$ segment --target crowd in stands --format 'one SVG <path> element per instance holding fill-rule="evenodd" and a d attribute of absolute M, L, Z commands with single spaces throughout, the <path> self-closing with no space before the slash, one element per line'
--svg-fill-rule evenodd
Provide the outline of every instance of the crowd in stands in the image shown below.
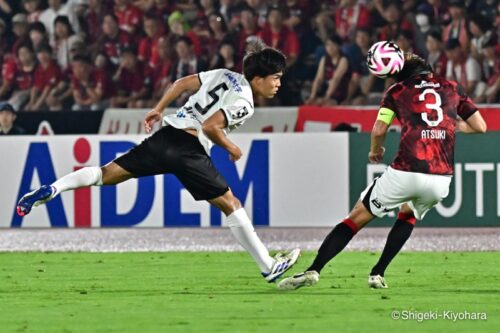
<path fill-rule="evenodd" d="M 378 40 L 394 40 L 405 52 L 413 52 L 427 59 L 437 73 L 462 84 L 473 100 L 482 103 L 498 103 L 500 83 L 500 48 L 498 42 L 500 22 L 500 5 L 498 0 L 333 0 L 326 1 L 284 0 L 0 0 L 0 101 L 8 101 L 14 109 L 26 111 L 49 110 L 96 110 L 108 107 L 149 108 L 157 102 L 167 88 L 178 78 L 198 72 L 222 67 L 241 72 L 246 45 L 252 38 L 260 38 L 268 45 L 278 48 L 287 56 L 287 67 L 279 94 L 273 101 L 257 100 L 256 105 L 354 105 L 377 104 L 387 83 L 369 74 L 365 61 L 369 47 Z M 176 103 L 182 105 L 189 96 L 182 96 Z"/>

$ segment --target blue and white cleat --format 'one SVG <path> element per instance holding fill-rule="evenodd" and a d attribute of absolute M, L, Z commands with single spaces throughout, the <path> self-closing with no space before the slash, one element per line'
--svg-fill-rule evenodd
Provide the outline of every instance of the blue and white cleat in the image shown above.
<path fill-rule="evenodd" d="M 52 199 L 53 195 L 56 189 L 49 185 L 43 185 L 38 189 L 34 191 L 28 193 L 23 196 L 19 201 L 17 207 L 17 212 L 19 216 L 24 216 L 30 213 L 33 206 L 37 206 L 46 202 Z"/>
<path fill-rule="evenodd" d="M 320 276 L 318 272 L 314 271 L 308 271 L 296 274 L 292 276 L 284 279 L 277 285 L 277 289 L 284 290 L 294 290 L 306 286 L 311 286 L 317 284 Z"/>
<path fill-rule="evenodd" d="M 271 270 L 271 272 L 267 273 L 262 273 L 267 282 L 271 283 L 276 281 L 280 277 L 296 263 L 300 254 L 300 249 L 296 248 L 285 255 L 278 253 L 274 258 L 275 261 Z"/>

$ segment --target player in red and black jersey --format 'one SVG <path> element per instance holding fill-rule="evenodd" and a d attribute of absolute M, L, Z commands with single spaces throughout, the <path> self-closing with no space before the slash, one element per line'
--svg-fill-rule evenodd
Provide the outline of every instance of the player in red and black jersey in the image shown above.
<path fill-rule="evenodd" d="M 378 117 L 372 130 L 370 151 L 368 156 L 371 163 L 378 163 L 382 160 L 385 150 L 382 145 L 391 122 L 397 117 L 401 124 L 402 130 L 399 150 L 393 162 L 381 176 L 373 181 L 361 195 L 359 200 L 347 217 L 333 229 L 323 242 L 313 263 L 306 271 L 285 279 L 278 284 L 279 289 L 295 289 L 316 284 L 319 280 L 319 274 L 322 268 L 344 248 L 358 231 L 376 217 L 381 217 L 399 207 L 398 219 L 389 234 L 381 257 L 370 273 L 368 283 L 371 288 L 387 288 L 384 276 L 386 268 L 409 238 L 417 219 L 421 220 L 427 212 L 448 195 L 450 182 L 453 174 L 455 135 L 456 130 L 468 133 L 485 133 L 486 124 L 475 106 L 458 84 L 434 75 L 430 66 L 422 58 L 408 53 L 403 69 L 395 77 L 397 83 L 388 89 L 382 101 Z"/>

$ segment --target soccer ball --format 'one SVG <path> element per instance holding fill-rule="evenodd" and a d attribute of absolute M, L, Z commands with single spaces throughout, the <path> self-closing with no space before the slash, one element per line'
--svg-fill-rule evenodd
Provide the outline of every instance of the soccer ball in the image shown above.
<path fill-rule="evenodd" d="M 396 43 L 389 41 L 381 41 L 372 45 L 369 50 L 366 61 L 370 72 L 377 77 L 384 78 L 397 74 L 403 68 L 404 62 L 404 53 Z"/>

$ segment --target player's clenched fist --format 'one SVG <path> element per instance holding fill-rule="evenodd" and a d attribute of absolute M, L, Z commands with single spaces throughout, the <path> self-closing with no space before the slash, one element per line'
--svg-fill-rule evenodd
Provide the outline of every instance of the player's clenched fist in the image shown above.
<path fill-rule="evenodd" d="M 155 109 L 154 109 L 147 113 L 147 114 L 144 121 L 144 125 L 145 127 L 146 133 L 150 133 L 152 129 L 153 126 L 156 122 L 161 120 L 162 112 L 158 111 Z"/>
<path fill-rule="evenodd" d="M 242 152 L 238 146 L 235 145 L 231 147 L 229 151 L 230 155 L 230 160 L 235 162 L 239 160 L 241 158 L 242 154 Z"/>
<path fill-rule="evenodd" d="M 370 151 L 368 155 L 369 161 L 372 163 L 376 164 L 381 162 L 383 158 L 385 152 L 385 148 L 383 147 L 381 147 L 375 151 Z"/>

